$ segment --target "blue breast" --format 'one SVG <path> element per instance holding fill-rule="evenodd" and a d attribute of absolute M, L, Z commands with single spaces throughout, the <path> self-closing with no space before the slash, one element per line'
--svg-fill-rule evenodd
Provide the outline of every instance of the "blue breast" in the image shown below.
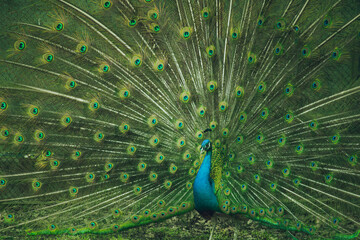
<path fill-rule="evenodd" d="M 198 172 L 194 182 L 193 189 L 195 208 L 200 214 L 204 212 L 208 212 L 212 213 L 213 212 L 220 211 L 218 202 L 216 197 L 214 193 L 214 181 L 210 178 L 211 164 L 211 151 L 212 150 L 208 151 Z"/>

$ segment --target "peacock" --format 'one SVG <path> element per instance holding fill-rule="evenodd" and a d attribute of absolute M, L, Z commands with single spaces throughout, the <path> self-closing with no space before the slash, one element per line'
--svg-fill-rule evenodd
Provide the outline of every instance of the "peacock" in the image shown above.
<path fill-rule="evenodd" d="M 267 231 L 288 231 L 294 239 L 354 239 L 360 236 L 360 39 L 360 2 L 355 0 L 48 0 L 2 0 L 1 4 L 0 27 L 0 235 L 6 238 L 16 238 L 83 235 L 104 239 L 131 228 L 143 227 L 194 211 L 215 224 L 218 217 L 234 220 L 246 218 L 265 226 Z"/>

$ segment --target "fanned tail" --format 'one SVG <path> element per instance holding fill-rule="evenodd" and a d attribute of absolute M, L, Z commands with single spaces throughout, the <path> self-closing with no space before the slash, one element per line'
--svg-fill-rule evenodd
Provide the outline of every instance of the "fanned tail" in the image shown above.
<path fill-rule="evenodd" d="M 94 233 L 106 234 L 168 219 L 194 210 L 193 184 L 204 156 L 200 155 L 201 141 L 209 138 L 213 146 L 213 156 L 210 176 L 215 184 L 215 192 L 222 212 L 231 215 L 243 215 L 271 227 L 290 231 L 301 238 L 353 239 L 359 237 L 359 176 L 360 117 L 359 30 L 360 6 L 356 0 L 310 1 L 306 0 L 276 1 L 211 1 L 117 0 L 81 1 L 69 0 L 33 1 L 4 2 L 7 12 L 1 16 L 0 65 L 0 213 L 2 217 L 0 232 L 10 236 L 39 235 Z"/>

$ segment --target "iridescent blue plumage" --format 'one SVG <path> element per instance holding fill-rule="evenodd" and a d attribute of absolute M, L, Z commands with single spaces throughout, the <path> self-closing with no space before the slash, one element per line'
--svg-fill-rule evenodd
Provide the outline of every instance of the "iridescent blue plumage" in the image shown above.
<path fill-rule="evenodd" d="M 193 189 L 195 208 L 200 214 L 207 218 L 211 217 L 212 214 L 217 211 L 220 211 L 218 202 L 215 193 L 214 182 L 210 176 L 211 168 L 211 159 L 212 153 L 211 142 L 207 139 L 202 142 L 202 149 L 206 151 L 206 155 L 199 170 L 197 174 L 194 182 Z"/>

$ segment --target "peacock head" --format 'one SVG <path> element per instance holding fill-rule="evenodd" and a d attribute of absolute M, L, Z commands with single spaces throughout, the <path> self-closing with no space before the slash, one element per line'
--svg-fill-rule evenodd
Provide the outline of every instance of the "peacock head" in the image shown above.
<path fill-rule="evenodd" d="M 206 152 L 211 151 L 211 147 L 212 148 L 210 140 L 207 139 L 203 141 L 201 145 L 201 152 L 206 151 Z"/>

